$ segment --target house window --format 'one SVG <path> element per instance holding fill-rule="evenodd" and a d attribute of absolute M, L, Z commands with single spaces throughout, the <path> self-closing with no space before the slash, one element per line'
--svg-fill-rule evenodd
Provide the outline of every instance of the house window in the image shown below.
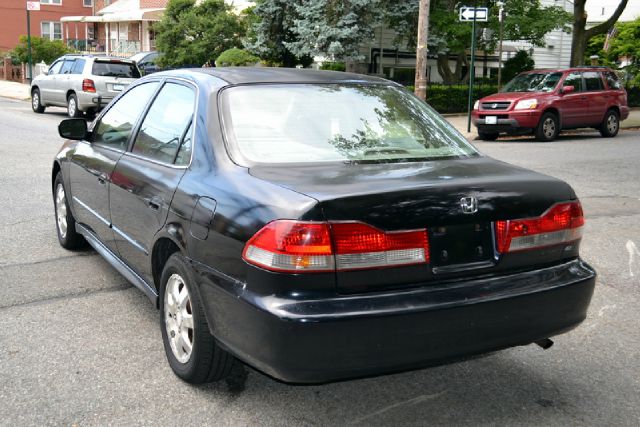
<path fill-rule="evenodd" d="M 40 3 L 43 4 L 61 5 L 62 4 L 62 0 L 40 0 Z"/>
<path fill-rule="evenodd" d="M 93 0 L 83 0 L 83 6 L 86 7 L 92 7 L 93 5 Z"/>
<path fill-rule="evenodd" d="M 43 21 L 41 24 L 41 37 L 51 40 L 62 40 L 62 30 L 60 22 L 52 22 Z"/>

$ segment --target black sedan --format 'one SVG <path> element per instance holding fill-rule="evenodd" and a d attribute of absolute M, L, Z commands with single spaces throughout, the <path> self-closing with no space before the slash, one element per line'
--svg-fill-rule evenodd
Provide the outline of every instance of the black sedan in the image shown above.
<path fill-rule="evenodd" d="M 71 250 L 88 243 L 157 305 L 167 359 L 176 374 L 187 382 L 198 383 L 224 379 L 237 359 L 286 382 L 313 383 L 419 368 L 469 355 L 533 343 L 549 346 L 549 337 L 568 331 L 583 321 L 594 289 L 595 273 L 578 255 L 584 220 L 581 205 L 571 187 L 563 181 L 484 157 L 432 109 L 391 81 L 347 73 L 265 68 L 215 68 L 155 73 L 136 82 L 116 99 L 88 126 L 82 119 L 63 120 L 58 129 L 67 140 L 53 162 L 52 181 L 58 237 L 61 245 Z"/>

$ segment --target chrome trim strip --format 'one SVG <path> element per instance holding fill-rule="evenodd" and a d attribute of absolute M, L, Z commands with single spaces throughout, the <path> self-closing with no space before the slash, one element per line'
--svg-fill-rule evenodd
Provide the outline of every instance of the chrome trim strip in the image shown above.
<path fill-rule="evenodd" d="M 154 288 L 150 285 L 134 271 L 129 267 L 116 255 L 98 239 L 95 235 L 82 225 L 76 223 L 76 231 L 83 235 L 89 244 L 111 265 L 131 283 L 142 291 L 152 302 L 158 306 L 158 295 Z"/>
<path fill-rule="evenodd" d="M 96 217 L 107 226 L 111 228 L 111 226 L 110 222 L 103 217 L 98 213 L 83 202 L 75 196 L 72 196 L 72 199 L 85 209 Z"/>

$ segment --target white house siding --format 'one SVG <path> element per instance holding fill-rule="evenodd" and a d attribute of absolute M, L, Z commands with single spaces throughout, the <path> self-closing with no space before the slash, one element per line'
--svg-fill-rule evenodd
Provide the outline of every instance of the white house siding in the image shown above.
<path fill-rule="evenodd" d="M 558 68 L 569 67 L 570 63 L 572 35 L 559 30 L 548 33 L 545 38 L 546 42 L 546 47 L 535 47 L 525 41 L 505 41 L 502 46 L 507 46 L 515 50 L 524 50 L 531 51 L 536 68 Z M 568 12 L 573 13 L 573 3 L 568 0 L 541 0 L 541 6 L 558 6 L 562 7 Z M 514 52 L 503 52 L 503 61 L 509 58 Z"/>

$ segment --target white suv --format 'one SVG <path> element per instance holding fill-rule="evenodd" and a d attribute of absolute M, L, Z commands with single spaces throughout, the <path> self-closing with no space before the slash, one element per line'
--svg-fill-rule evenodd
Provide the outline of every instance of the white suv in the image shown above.
<path fill-rule="evenodd" d="M 35 113 L 42 113 L 47 106 L 66 106 L 69 117 L 80 117 L 84 111 L 91 116 L 105 106 L 126 87 L 141 75 L 139 70 L 134 61 L 125 59 L 90 55 L 65 55 L 52 63 L 46 74 L 40 75 L 34 78 L 31 84 L 32 108 Z"/>

